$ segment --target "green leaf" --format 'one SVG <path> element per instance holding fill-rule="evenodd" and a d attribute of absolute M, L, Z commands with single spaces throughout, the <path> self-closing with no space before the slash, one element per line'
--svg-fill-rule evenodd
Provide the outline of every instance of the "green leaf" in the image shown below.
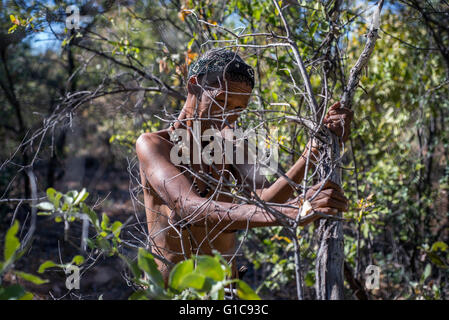
<path fill-rule="evenodd" d="M 138 264 L 139 268 L 145 271 L 148 275 L 151 281 L 156 285 L 162 287 L 164 287 L 164 283 L 162 275 L 158 269 L 155 261 L 153 255 L 142 248 L 139 248 L 138 255 Z"/>
<path fill-rule="evenodd" d="M 428 252 L 427 255 L 433 264 L 440 268 L 447 269 L 448 267 L 443 259 L 433 252 Z"/>
<path fill-rule="evenodd" d="M 195 38 L 192 38 L 189 42 L 187 46 L 187 49 L 191 49 L 192 46 L 195 40 Z"/>
<path fill-rule="evenodd" d="M 181 285 L 183 279 L 189 274 L 193 272 L 194 268 L 193 260 L 189 259 L 179 263 L 174 267 L 170 273 L 169 280 L 169 286 L 174 289 L 177 290 L 181 290 L 180 287 L 180 283 Z"/>
<path fill-rule="evenodd" d="M 47 269 L 51 267 L 55 267 L 60 266 L 52 261 L 48 260 L 46 261 L 40 265 L 39 270 L 38 268 L 38 273 L 42 273 Z"/>
<path fill-rule="evenodd" d="M 199 273 L 216 281 L 220 281 L 224 280 L 225 276 L 225 273 L 218 259 L 214 258 L 213 257 L 204 255 L 205 256 L 198 256 L 196 259 L 196 271 Z"/>
<path fill-rule="evenodd" d="M 135 278 L 138 279 L 141 277 L 141 271 L 138 266 L 134 261 L 132 261 L 127 257 L 121 254 L 119 254 L 119 257 L 126 262 L 128 266 L 132 272 Z"/>
<path fill-rule="evenodd" d="M 37 208 L 41 210 L 50 211 L 54 210 L 54 205 L 50 202 L 42 202 L 37 205 Z"/>
<path fill-rule="evenodd" d="M 425 281 L 431 274 L 432 268 L 431 264 L 428 263 L 426 266 L 424 271 L 422 275 L 421 281 Z"/>
<path fill-rule="evenodd" d="M 59 208 L 60 204 L 60 201 L 63 195 L 62 193 L 58 192 L 57 192 L 53 201 L 53 204 L 55 208 Z"/>
<path fill-rule="evenodd" d="M 14 271 L 14 272 L 16 275 L 24 280 L 31 282 L 37 285 L 38 285 L 50 282 L 46 279 L 41 279 L 41 278 L 35 275 L 19 271 Z"/>
<path fill-rule="evenodd" d="M 25 293 L 21 298 L 20 296 L 19 300 L 32 300 L 34 296 L 31 292 L 25 292 Z"/>
<path fill-rule="evenodd" d="M 25 296 L 27 294 L 26 293 L 23 287 L 17 284 L 4 288 L 5 287 L 0 287 L 0 300 L 18 300 Z"/>
<path fill-rule="evenodd" d="M 110 252 L 111 250 L 112 249 L 110 244 L 109 241 L 106 240 L 102 238 L 99 238 L 97 241 L 98 246 L 104 251 L 106 252 Z"/>
<path fill-rule="evenodd" d="M 129 300 L 149 300 L 146 296 L 146 291 L 142 290 L 137 290 L 139 291 L 136 291 L 132 294 L 131 295 L 128 299 Z"/>
<path fill-rule="evenodd" d="M 440 250 L 446 252 L 448 248 L 448 245 L 445 243 L 441 241 L 437 241 L 439 242 L 436 242 L 432 245 L 431 250 L 433 252 Z"/>
<path fill-rule="evenodd" d="M 67 205 L 67 209 L 68 207 L 68 206 L 72 205 L 73 201 L 73 197 L 67 195 L 63 195 L 65 203 L 63 204 Z M 67 193 L 70 194 L 72 193 L 73 195 L 73 191 L 70 193 L 71 192 Z M 63 207 L 64 209 L 64 206 Z"/>
<path fill-rule="evenodd" d="M 313 271 L 312 272 L 308 272 L 305 277 L 305 283 L 307 287 L 313 287 L 315 284 L 315 275 Z"/>
<path fill-rule="evenodd" d="M 18 26 L 14 24 L 11 28 L 8 29 L 8 34 L 10 34 L 14 32 L 17 27 Z"/>
<path fill-rule="evenodd" d="M 52 212 L 48 211 L 41 211 L 36 213 L 38 214 L 36 215 L 41 216 L 51 216 L 52 214 Z"/>
<path fill-rule="evenodd" d="M 13 257 L 13 256 L 19 248 L 20 246 L 20 242 L 16 235 L 18 231 L 19 227 L 19 222 L 16 220 L 13 225 L 13 226 L 9 228 L 7 232 L 5 237 L 4 254 L 4 260 L 7 264 Z"/>
<path fill-rule="evenodd" d="M 169 300 L 171 297 L 166 294 L 165 288 L 152 284 L 154 283 L 149 283 L 148 286 L 148 288 L 146 292 L 148 297 L 151 299 L 158 300 Z"/>
<path fill-rule="evenodd" d="M 111 229 L 113 234 L 117 237 L 119 237 L 121 231 L 122 223 L 120 221 L 116 221 L 112 224 Z"/>
<path fill-rule="evenodd" d="M 89 194 L 84 187 L 79 194 L 77 196 L 73 204 L 73 205 L 77 205 L 81 202 L 85 200 L 88 196 Z"/>
<path fill-rule="evenodd" d="M 83 202 L 82 207 L 82 209 L 83 213 L 87 214 L 89 216 L 90 220 L 90 221 L 94 226 L 98 228 L 99 227 L 98 218 L 97 214 L 85 204 Z"/>
<path fill-rule="evenodd" d="M 259 21 L 262 13 L 262 10 L 259 8 L 253 11 L 253 15 L 256 21 Z"/>
<path fill-rule="evenodd" d="M 245 300 L 260 300 L 260 297 L 253 291 L 249 285 L 244 282 L 240 280 L 237 283 L 237 293 L 239 298 Z"/>
<path fill-rule="evenodd" d="M 216 282 L 212 287 L 209 293 L 209 297 L 210 296 L 212 300 L 224 300 L 224 287 L 234 282 L 236 282 L 232 280 L 227 280 L 229 281 L 224 281 Z"/>
<path fill-rule="evenodd" d="M 85 261 L 84 257 L 80 255 L 75 255 L 77 256 L 73 257 L 72 262 L 70 263 L 75 264 L 79 266 L 80 265 Z"/>
<path fill-rule="evenodd" d="M 109 218 L 104 212 L 102 215 L 101 228 L 104 230 L 108 228 L 109 222 Z"/>
<path fill-rule="evenodd" d="M 199 291 L 205 291 L 207 290 L 206 285 L 206 277 L 203 275 L 196 272 L 194 272 L 185 276 L 182 280 L 178 287 L 180 291 L 181 291 L 187 288 L 191 288 L 195 289 Z"/>
<path fill-rule="evenodd" d="M 212 250 L 215 259 L 221 263 L 221 266 L 225 274 L 225 278 L 226 276 L 230 277 L 232 276 L 232 272 L 231 267 L 228 263 L 221 255 L 216 249 Z"/>
<path fill-rule="evenodd" d="M 52 202 L 54 201 L 55 197 L 55 196 L 57 193 L 57 191 L 53 188 L 48 188 L 46 192 L 48 199 Z"/>
<path fill-rule="evenodd" d="M 313 23 L 309 32 L 309 34 L 312 38 L 316 32 L 318 27 L 318 23 Z"/>

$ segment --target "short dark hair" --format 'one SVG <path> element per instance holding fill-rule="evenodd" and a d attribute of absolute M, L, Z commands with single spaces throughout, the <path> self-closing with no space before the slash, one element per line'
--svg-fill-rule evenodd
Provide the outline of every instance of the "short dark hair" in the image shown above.
<path fill-rule="evenodd" d="M 247 65 L 237 53 L 225 49 L 220 48 L 216 49 L 211 49 L 205 53 L 193 63 L 190 66 L 188 74 L 188 79 L 195 75 L 202 80 L 203 84 L 212 85 L 218 83 L 219 78 L 221 81 L 225 76 L 227 80 L 239 82 L 244 82 L 254 88 L 254 71 L 251 66 Z"/>

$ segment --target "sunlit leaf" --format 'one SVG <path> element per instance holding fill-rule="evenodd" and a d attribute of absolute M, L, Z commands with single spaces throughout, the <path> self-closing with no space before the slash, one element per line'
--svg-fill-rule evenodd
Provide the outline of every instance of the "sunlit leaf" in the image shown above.
<path fill-rule="evenodd" d="M 260 297 L 253 291 L 249 285 L 244 282 L 240 280 L 237 283 L 237 294 L 240 299 L 247 300 L 260 300 Z"/>
<path fill-rule="evenodd" d="M 176 290 L 180 290 L 180 285 L 185 277 L 192 272 L 193 272 L 194 268 L 193 260 L 189 259 L 179 263 L 174 267 L 170 273 L 169 280 L 169 286 Z"/>
<path fill-rule="evenodd" d="M 204 255 L 202 256 L 198 256 L 196 259 L 196 271 L 199 273 L 216 281 L 220 281 L 224 280 L 225 276 L 225 274 L 222 268 L 220 263 L 216 258 L 209 256 Z"/>
<path fill-rule="evenodd" d="M 37 285 L 38 285 L 50 282 L 48 281 L 50 280 L 42 279 L 39 277 L 38 276 L 23 272 L 14 270 L 16 271 L 13 272 L 19 277 L 25 280 L 33 283 Z"/>
<path fill-rule="evenodd" d="M 75 255 L 77 256 L 74 256 L 71 263 L 73 263 L 79 266 L 80 265 L 85 261 L 84 257 L 80 255 Z"/>
<path fill-rule="evenodd" d="M 46 271 L 45 270 L 52 267 L 55 267 L 60 266 L 52 261 L 48 260 L 46 261 L 40 265 L 39 270 L 38 268 L 38 273 L 42 273 Z"/>
<path fill-rule="evenodd" d="M 75 202 L 74 200 L 73 205 L 77 205 L 81 202 L 85 200 L 88 196 L 89 194 L 84 187 L 81 191 L 76 197 Z"/>
<path fill-rule="evenodd" d="M 54 210 L 54 206 L 53 203 L 49 202 L 42 202 L 37 205 L 37 208 L 41 210 L 50 211 Z"/>
<path fill-rule="evenodd" d="M 16 235 L 18 231 L 19 227 L 19 223 L 16 219 L 14 223 L 8 230 L 5 237 L 4 252 L 4 261 L 6 262 L 11 261 L 9 260 L 13 258 L 13 256 L 20 247 L 20 242 Z"/>
<path fill-rule="evenodd" d="M 207 291 L 207 288 L 206 277 L 200 273 L 194 272 L 185 276 L 182 280 L 178 287 L 180 289 L 178 290 L 183 290 L 187 288 L 190 288 L 195 289 L 199 291 Z"/>
<path fill-rule="evenodd" d="M 136 291 L 132 294 L 131 295 L 128 299 L 129 300 L 149 300 L 146 296 L 146 291 L 142 290 L 137 290 L 139 291 Z"/>
<path fill-rule="evenodd" d="M 161 287 L 164 287 L 164 283 L 162 275 L 158 269 L 155 261 L 153 255 L 142 248 L 139 248 L 138 255 L 138 266 L 148 274 L 150 280 L 155 284 Z"/>

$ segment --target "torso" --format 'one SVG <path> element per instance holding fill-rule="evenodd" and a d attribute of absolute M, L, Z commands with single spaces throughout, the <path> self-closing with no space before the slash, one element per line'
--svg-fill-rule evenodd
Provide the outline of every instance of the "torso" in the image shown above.
<path fill-rule="evenodd" d="M 174 222 L 173 217 L 175 214 L 166 204 L 162 198 L 157 194 L 149 184 L 141 168 L 142 184 L 145 186 L 144 191 L 144 200 L 145 204 L 149 239 L 152 246 L 152 251 L 156 254 L 175 264 L 193 255 L 212 255 L 214 250 L 219 251 L 225 259 L 233 261 L 232 268 L 235 276 L 237 275 L 234 255 L 236 248 L 236 236 L 235 232 L 228 232 L 221 230 L 208 230 L 204 227 L 191 225 L 181 228 L 169 224 Z M 158 259 L 155 259 L 166 281 L 170 271 L 170 266 Z M 219 201 L 230 202 L 232 198 L 219 194 L 212 199 Z M 161 131 L 157 133 L 169 144 L 167 131 Z M 197 181 L 198 188 L 205 191 L 205 186 L 201 181 Z M 214 190 L 212 190 L 204 197 L 209 199 L 213 194 Z M 218 179 L 218 173 L 213 172 L 213 175 Z M 190 174 L 186 173 L 189 179 L 191 179 Z"/>

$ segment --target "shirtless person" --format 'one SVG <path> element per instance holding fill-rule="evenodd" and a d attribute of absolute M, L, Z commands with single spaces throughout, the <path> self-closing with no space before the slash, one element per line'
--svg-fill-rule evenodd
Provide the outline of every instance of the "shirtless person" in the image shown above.
<path fill-rule="evenodd" d="M 250 228 L 282 225 L 274 215 L 255 205 L 236 202 L 229 192 L 216 192 L 198 176 L 207 172 L 213 178 L 218 179 L 233 176 L 237 179 L 237 185 L 248 184 L 248 188 L 258 195 L 262 201 L 281 204 L 290 203 L 296 207 L 273 207 L 288 218 L 295 219 L 299 213 L 297 200 L 291 200 L 294 190 L 285 178 L 280 177 L 272 184 L 257 185 L 259 189 L 254 190 L 252 182 L 239 171 L 238 165 L 216 164 L 213 168 L 204 164 L 174 165 L 169 154 L 176 142 L 171 141 L 172 133 L 175 129 L 187 129 L 191 136 L 194 119 L 201 121 L 201 133 L 210 128 L 221 130 L 232 128 L 241 111 L 247 106 L 254 84 L 254 72 L 236 53 L 221 49 L 208 51 L 192 65 L 189 71 L 187 88 L 188 96 L 178 119 L 170 128 L 156 132 L 143 134 L 137 139 L 136 148 L 140 166 L 141 181 L 144 188 L 144 198 L 149 235 L 153 251 L 156 255 L 156 260 L 166 282 L 172 266 L 194 254 L 212 254 L 212 250 L 217 250 L 229 261 L 237 249 L 236 231 Z M 310 202 L 313 209 L 325 214 L 333 215 L 348 208 L 348 202 L 339 186 L 328 181 L 317 196 Z M 329 109 L 324 121 L 329 129 L 345 141 L 349 134 L 352 111 L 339 107 L 338 103 Z M 301 156 L 285 175 L 297 184 L 303 180 L 308 152 L 307 147 Z M 306 195 L 308 200 L 322 185 L 317 184 L 309 189 Z M 311 157 L 319 151 L 312 144 Z M 235 277 L 237 275 L 234 261 L 231 266 Z M 190 144 L 190 156 L 194 153 Z M 312 222 L 315 217 L 303 224 Z"/>

